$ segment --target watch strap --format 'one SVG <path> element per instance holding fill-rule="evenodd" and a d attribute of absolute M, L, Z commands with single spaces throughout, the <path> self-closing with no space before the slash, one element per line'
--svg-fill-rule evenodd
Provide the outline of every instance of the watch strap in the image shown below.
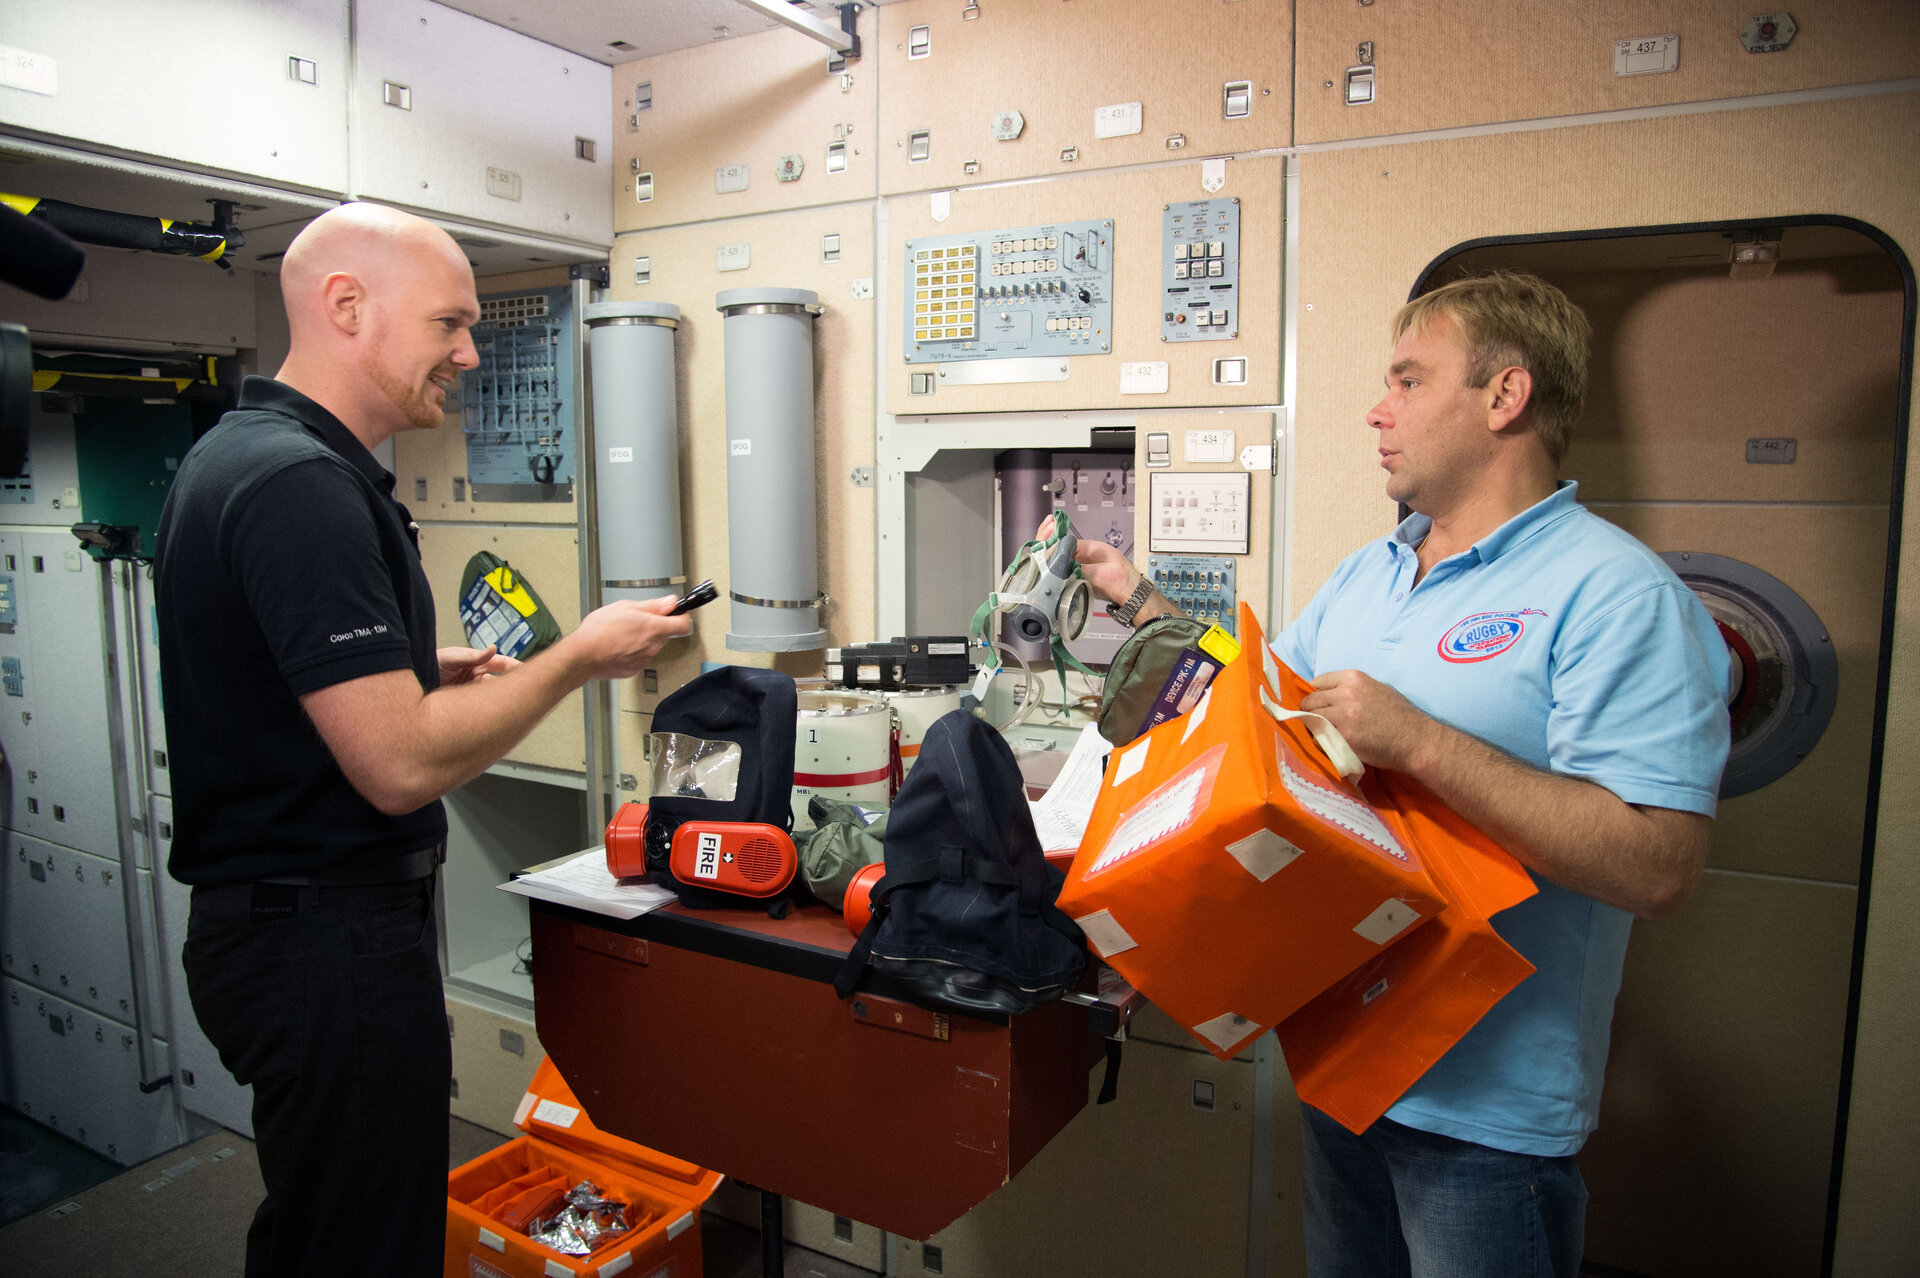
<path fill-rule="evenodd" d="M 1122 625 L 1130 629 L 1134 628 L 1136 616 L 1152 593 L 1154 588 L 1149 580 L 1143 576 L 1125 602 L 1109 610 L 1110 617 Z"/>

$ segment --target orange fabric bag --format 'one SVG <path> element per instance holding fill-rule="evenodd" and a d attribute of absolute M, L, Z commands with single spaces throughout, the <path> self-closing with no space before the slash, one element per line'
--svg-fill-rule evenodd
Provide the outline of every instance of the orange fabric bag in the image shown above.
<path fill-rule="evenodd" d="M 1265 1030 L 1278 1026 L 1299 1094 L 1357 1131 L 1366 1125 L 1532 968 L 1494 935 L 1485 918 L 1536 891 L 1524 869 L 1409 778 L 1376 770 L 1364 773 L 1327 722 L 1297 710 L 1309 686 L 1273 658 L 1249 607 L 1239 618 L 1244 652 L 1217 675 L 1199 706 L 1113 753 L 1090 824 L 1058 901 L 1105 960 L 1222 1059 L 1229 1059 Z"/>

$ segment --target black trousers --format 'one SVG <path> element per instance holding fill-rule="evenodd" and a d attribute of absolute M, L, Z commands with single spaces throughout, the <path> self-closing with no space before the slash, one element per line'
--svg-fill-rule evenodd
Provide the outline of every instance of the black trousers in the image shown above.
<path fill-rule="evenodd" d="M 443 1267 L 451 1058 L 437 950 L 432 879 L 348 887 L 267 887 L 247 884 L 194 890 L 184 957 L 190 999 L 200 1025 L 237 1081 L 252 1086 L 255 1136 L 266 1192 L 247 1238 L 247 1278 L 292 1278 L 297 1275 L 438 1275 Z"/>

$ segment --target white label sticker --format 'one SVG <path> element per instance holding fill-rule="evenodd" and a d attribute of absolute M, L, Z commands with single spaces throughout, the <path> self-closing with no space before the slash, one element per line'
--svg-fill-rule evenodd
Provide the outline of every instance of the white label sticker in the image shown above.
<path fill-rule="evenodd" d="M 1293 768 L 1292 763 L 1283 757 L 1281 765 L 1282 781 L 1289 793 L 1303 809 L 1367 842 L 1403 864 L 1411 859 L 1373 808 L 1360 800 L 1331 789 L 1304 776 Z"/>
<path fill-rule="evenodd" d="M 1302 850 L 1271 830 L 1263 828 L 1227 847 L 1226 851 L 1260 882 L 1265 882 L 1287 866 L 1302 854 Z"/>
<path fill-rule="evenodd" d="M 722 272 L 735 271 L 747 269 L 750 264 L 750 245 L 746 242 L 720 245 L 716 251 L 716 270 Z"/>
<path fill-rule="evenodd" d="M 1664 35 L 1623 39 L 1613 42 L 1613 71 L 1616 76 L 1631 76 L 1671 72 L 1678 69 L 1680 37 L 1677 33 Z"/>
<path fill-rule="evenodd" d="M 1144 740 L 1139 744 L 1121 755 L 1114 765 L 1114 774 L 1111 784 L 1116 787 L 1140 772 L 1147 761 L 1150 741 Z"/>
<path fill-rule="evenodd" d="M 1374 999 L 1386 992 L 1389 987 L 1388 979 L 1383 978 L 1363 993 L 1362 1000 L 1363 1006 L 1370 1004 Z"/>
<path fill-rule="evenodd" d="M 751 455 L 752 448 L 750 439 L 735 439 L 730 441 L 729 447 L 730 455 L 735 456 L 747 456 Z"/>
<path fill-rule="evenodd" d="M 1356 933 L 1378 945 L 1385 945 L 1421 918 L 1420 914 L 1406 903 L 1395 898 L 1388 898 L 1368 916 L 1353 928 Z"/>
<path fill-rule="evenodd" d="M 518 173 L 489 165 L 485 172 L 485 187 L 490 196 L 518 202 L 522 197 L 522 180 Z"/>
<path fill-rule="evenodd" d="M 535 1094 L 527 1091 L 523 1096 L 513 1118 L 513 1124 L 517 1127 L 524 1124 L 538 1100 Z"/>
<path fill-rule="evenodd" d="M 608 463 L 631 463 L 633 459 L 633 449 L 629 447 L 609 447 L 608 452 Z"/>
<path fill-rule="evenodd" d="M 1204 429 L 1185 431 L 1185 460 L 1189 462 L 1202 462 L 1213 463 L 1230 461 L 1234 454 L 1235 435 L 1231 429 Z"/>
<path fill-rule="evenodd" d="M 734 164 L 715 169 L 715 193 L 729 193 L 747 190 L 749 183 L 749 166 L 745 164 Z"/>
<path fill-rule="evenodd" d="M 1209 777 L 1207 768 L 1195 767 L 1151 795 L 1132 810 L 1114 831 L 1105 846 L 1088 868 L 1089 875 L 1109 868 L 1137 852 L 1175 833 L 1190 823 L 1195 814 L 1200 794 Z"/>
<path fill-rule="evenodd" d="M 1096 107 L 1094 126 L 1095 138 L 1106 138 L 1138 134 L 1142 131 L 1142 102 L 1133 102 Z"/>
<path fill-rule="evenodd" d="M 0 45 L 0 85 L 49 96 L 57 96 L 57 63 L 52 57 L 16 48 Z"/>
<path fill-rule="evenodd" d="M 1260 1029 L 1257 1023 L 1236 1013 L 1230 1012 L 1193 1027 L 1191 1032 L 1224 1052 L 1239 1044 Z"/>
<path fill-rule="evenodd" d="M 582 1112 L 578 1108 L 567 1106 L 551 1099 L 540 1101 L 536 1106 L 532 1115 L 533 1120 L 561 1128 L 570 1128 Z"/>
<path fill-rule="evenodd" d="M 963 643 L 929 643 L 927 648 L 928 656 L 965 656 L 967 651 L 967 645 Z"/>
<path fill-rule="evenodd" d="M 1076 919 L 1088 941 L 1104 959 L 1136 947 L 1137 943 L 1113 917 L 1110 911 L 1104 910 Z"/>
<path fill-rule="evenodd" d="M 697 845 L 693 873 L 696 878 L 712 880 L 718 878 L 721 861 L 721 835 L 710 832 L 700 832 L 697 836 Z"/>
<path fill-rule="evenodd" d="M 1160 361 L 1122 362 L 1120 377 L 1120 394 L 1166 394 L 1169 388 L 1168 363 Z"/>
<path fill-rule="evenodd" d="M 1182 745 L 1186 743 L 1205 719 L 1210 705 L 1213 688 L 1209 686 L 1199 702 L 1186 717 L 1186 727 L 1182 736 Z"/>

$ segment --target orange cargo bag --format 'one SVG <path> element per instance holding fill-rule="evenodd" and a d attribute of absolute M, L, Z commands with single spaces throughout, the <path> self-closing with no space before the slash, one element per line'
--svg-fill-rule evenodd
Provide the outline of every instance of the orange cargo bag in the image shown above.
<path fill-rule="evenodd" d="M 718 1185 L 721 1175 L 600 1131 L 590 1120 L 550 1059 L 543 1059 L 515 1117 L 515 1125 L 528 1133 L 484 1154 L 450 1173 L 444 1278 L 546 1278 L 572 1274 L 590 1278 L 701 1278 L 703 1263 L 698 1214 Z M 608 1198 L 627 1203 L 629 1230 L 585 1256 L 566 1255 L 536 1242 L 504 1221 L 520 1219 L 545 1186 L 561 1181 L 568 1189 L 589 1180 Z"/>
<path fill-rule="evenodd" d="M 1113 754 L 1088 830 L 1059 900 L 1103 958 L 1221 1059 L 1230 1058 L 1265 1030 L 1306 1012 L 1294 1036 L 1282 1035 L 1300 1095 L 1348 1124 L 1387 1089 L 1396 1097 L 1437 1057 L 1432 1039 L 1451 1043 L 1532 969 L 1485 926 L 1485 916 L 1533 894 L 1535 886 L 1516 862 L 1411 782 L 1390 790 L 1379 772 L 1356 784 L 1360 766 L 1325 720 L 1297 711 L 1307 685 L 1272 657 L 1250 609 L 1241 608 L 1242 655 L 1221 671 L 1199 706 Z M 1439 956 L 1442 968 L 1459 958 L 1461 930 L 1472 934 L 1473 979 L 1493 978 L 1468 990 L 1442 982 L 1463 1004 L 1403 1046 L 1400 1023 L 1409 1004 L 1426 1002 L 1401 993 L 1404 984 L 1432 993 L 1431 978 L 1411 981 Z M 1388 980 L 1395 997 L 1383 1003 L 1379 976 L 1356 993 L 1389 1016 L 1354 1018 L 1337 992 L 1420 940 Z M 1388 1018 L 1396 1024 L 1359 1054 L 1344 1051 L 1357 1027 L 1375 1031 Z M 1374 1080 L 1355 1096 L 1353 1070 Z M 1418 1007 L 1407 1022 L 1419 1026 L 1428 1009 Z"/>

